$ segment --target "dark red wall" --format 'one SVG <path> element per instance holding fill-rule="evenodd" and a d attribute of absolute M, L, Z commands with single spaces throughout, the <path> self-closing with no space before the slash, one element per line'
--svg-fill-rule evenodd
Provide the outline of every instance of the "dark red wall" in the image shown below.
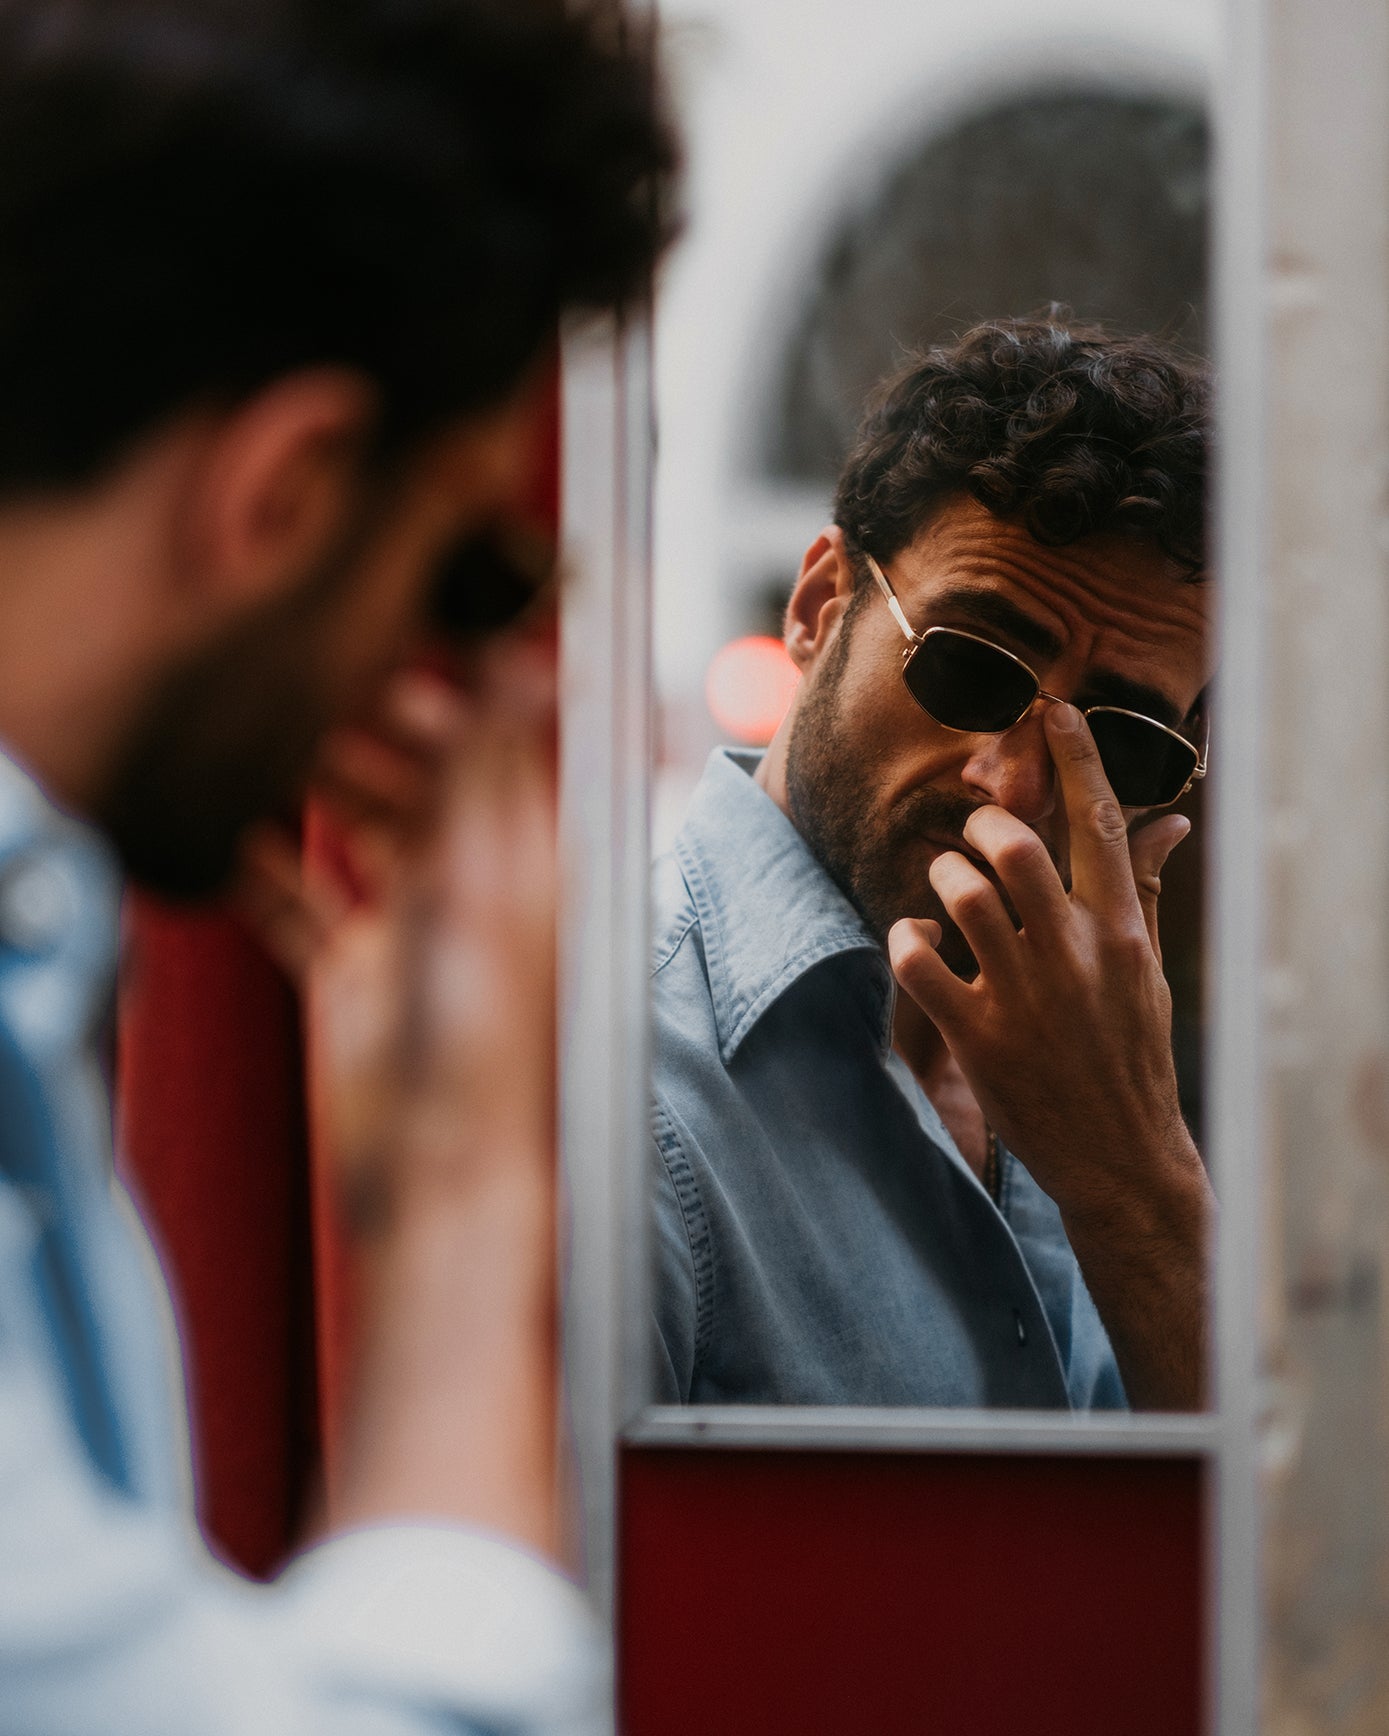
<path fill-rule="evenodd" d="M 234 919 L 220 914 L 190 914 L 137 895 L 126 902 L 127 943 L 118 1039 L 120 1145 L 124 1167 L 156 1237 L 177 1307 L 190 1399 L 199 1516 L 209 1541 L 228 1561 L 265 1576 L 280 1562 L 299 1526 L 314 1459 L 313 1320 L 299 1013 L 291 987 Z"/>
<path fill-rule="evenodd" d="M 1201 1729 L 1203 1630 L 1203 1469 L 1193 1461 L 645 1448 L 625 1450 L 620 1469 L 619 1634 L 624 1736 L 1147 1736 L 1196 1736 Z"/>

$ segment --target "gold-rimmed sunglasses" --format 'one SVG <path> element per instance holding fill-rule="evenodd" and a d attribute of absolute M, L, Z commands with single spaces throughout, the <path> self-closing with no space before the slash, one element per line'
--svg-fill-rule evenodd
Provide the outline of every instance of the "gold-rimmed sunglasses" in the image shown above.
<path fill-rule="evenodd" d="M 962 733 L 1002 733 L 1020 723 L 1039 698 L 1056 704 L 1061 698 L 1044 690 L 1032 669 L 1013 652 L 969 631 L 939 625 L 917 634 L 878 563 L 865 553 L 867 564 L 907 642 L 903 653 L 902 678 L 914 702 L 943 728 Z M 1179 732 L 1151 717 L 1116 706 L 1097 705 L 1082 708 L 1115 798 L 1124 807 L 1151 808 L 1172 805 L 1207 771 L 1207 742 L 1198 747 Z"/>

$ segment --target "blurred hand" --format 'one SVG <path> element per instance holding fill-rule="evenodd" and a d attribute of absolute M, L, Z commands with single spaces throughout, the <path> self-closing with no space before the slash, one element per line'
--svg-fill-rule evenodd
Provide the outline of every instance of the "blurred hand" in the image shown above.
<path fill-rule="evenodd" d="M 369 713 L 334 731 L 322 745 L 309 793 L 311 843 L 285 827 L 268 824 L 254 830 L 243 847 L 241 872 L 234 896 L 237 907 L 277 961 L 301 986 L 311 964 L 356 906 L 382 898 L 398 868 L 438 821 L 450 760 L 461 748 L 469 714 L 458 682 L 432 670 L 413 666 L 394 675 Z"/>
<path fill-rule="evenodd" d="M 335 861 L 305 864 L 298 842 L 266 831 L 249 845 L 242 904 L 279 958 L 304 984 L 310 1008 L 316 1106 L 343 1181 L 350 1214 L 363 1226 L 389 1208 L 403 1188 L 447 1186 L 486 1163 L 549 1161 L 553 1148 L 556 869 L 555 808 L 556 675 L 552 648 L 521 640 L 500 645 L 477 662 L 467 692 L 437 674 L 411 670 L 394 679 L 372 718 L 335 734 L 325 749 L 315 794 L 331 821 Z"/>
<path fill-rule="evenodd" d="M 278 946 L 306 984 L 314 1108 L 355 1250 L 356 1325 L 352 1387 L 331 1503 L 336 1523 L 360 1524 L 399 1514 L 440 1514 L 516 1537 L 546 1553 L 559 1549 L 558 1366 L 555 1188 L 556 673 L 554 647 L 520 639 L 498 644 L 470 668 L 466 689 L 418 671 L 398 679 L 369 723 L 338 734 L 324 755 L 320 803 L 332 820 L 333 863 L 304 879 L 295 848 L 260 839 L 255 894 Z"/>

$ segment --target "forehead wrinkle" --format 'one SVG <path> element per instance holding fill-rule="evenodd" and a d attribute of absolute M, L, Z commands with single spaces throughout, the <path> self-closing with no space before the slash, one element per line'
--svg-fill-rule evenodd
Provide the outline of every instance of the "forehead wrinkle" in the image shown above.
<path fill-rule="evenodd" d="M 933 610 L 957 616 L 981 628 L 1001 632 L 1040 660 L 1057 660 L 1066 648 L 1065 641 L 1000 592 L 959 584 L 932 595 Z M 1118 671 L 1101 667 L 1087 670 L 1073 697 L 1079 705 L 1106 704 L 1143 713 L 1175 728 L 1186 716 L 1179 703 L 1159 688 Z"/>
<path fill-rule="evenodd" d="M 1065 638 L 1037 619 L 1001 592 L 974 585 L 958 584 L 933 593 L 930 599 L 932 610 L 955 613 L 983 626 L 1005 633 L 1034 655 L 1051 659 L 1059 657 L 1065 647 Z"/>
<path fill-rule="evenodd" d="M 1053 582 L 1070 576 L 1077 567 L 1090 577 L 1107 575 L 1116 553 L 1136 550 L 1142 545 L 1101 535 L 1059 545 L 1040 542 L 1021 523 L 993 515 L 971 500 L 942 511 L 910 548 L 927 571 L 976 573 L 983 578 L 994 574 L 1024 582 Z"/>
<path fill-rule="evenodd" d="M 917 620 L 936 611 L 952 593 L 981 592 L 1001 597 L 1025 614 L 1034 627 L 1030 645 L 1039 648 L 1041 633 L 1053 633 L 1060 647 L 1058 658 L 1073 652 L 1086 662 L 1096 655 L 1109 664 L 1117 651 L 1121 664 L 1130 649 L 1148 674 L 1180 652 L 1180 641 L 1191 635 L 1206 643 L 1209 587 L 1185 580 L 1155 547 L 1102 538 L 1054 547 L 1038 543 L 1023 527 L 993 517 L 971 503 L 971 508 L 943 514 L 909 552 L 910 571 L 903 571 L 912 599 L 903 603 Z M 999 631 L 1010 632 L 1000 610 L 994 611 Z"/>

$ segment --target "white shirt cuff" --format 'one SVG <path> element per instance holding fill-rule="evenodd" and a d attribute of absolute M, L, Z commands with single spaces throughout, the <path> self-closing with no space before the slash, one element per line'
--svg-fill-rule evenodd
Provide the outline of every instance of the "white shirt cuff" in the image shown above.
<path fill-rule="evenodd" d="M 466 1718 L 528 1733 L 599 1736 L 611 1730 L 610 1660 L 602 1629 L 583 1594 L 551 1566 L 501 1537 L 438 1523 L 395 1523 L 337 1535 L 302 1555 L 286 1572 L 276 1589 L 292 1610 L 293 1640 L 304 1647 L 304 1662 L 350 1692 L 378 1694 L 385 1700 L 452 1711 Z"/>

